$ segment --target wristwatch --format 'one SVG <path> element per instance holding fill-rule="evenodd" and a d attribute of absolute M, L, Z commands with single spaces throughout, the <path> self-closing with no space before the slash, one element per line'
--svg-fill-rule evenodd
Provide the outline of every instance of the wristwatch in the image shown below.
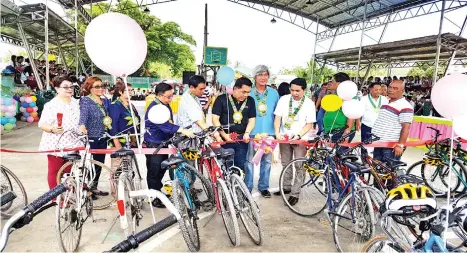
<path fill-rule="evenodd" d="M 402 147 L 400 148 L 404 148 L 406 146 L 403 144 L 398 143 L 397 146 Z"/>

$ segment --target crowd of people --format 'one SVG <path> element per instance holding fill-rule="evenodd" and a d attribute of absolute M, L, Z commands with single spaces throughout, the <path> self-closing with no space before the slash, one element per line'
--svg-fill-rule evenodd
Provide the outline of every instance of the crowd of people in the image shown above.
<path fill-rule="evenodd" d="M 340 109 L 334 112 L 325 112 L 320 106 L 321 98 L 327 94 L 335 94 L 340 83 L 351 79 L 344 73 L 336 73 L 330 82 L 322 86 L 317 99 L 306 96 L 307 88 L 306 79 L 297 78 L 288 83 L 283 83 L 276 89 L 267 85 L 270 74 L 269 69 L 262 64 L 254 69 L 253 83 L 249 78 L 242 77 L 236 80 L 231 93 L 224 92 L 218 95 L 212 105 L 212 122 L 214 126 L 229 125 L 229 129 L 224 129 L 214 135 L 216 141 L 231 141 L 233 132 L 242 140 L 223 145 L 223 148 L 235 149 L 234 163 L 245 172 L 245 183 L 251 192 L 254 186 L 254 165 L 252 161 L 256 152 L 251 138 L 258 134 L 265 134 L 280 140 L 297 140 L 306 138 L 316 122 L 322 133 L 328 133 L 335 129 L 347 129 L 342 133 L 331 137 L 335 141 L 353 130 L 361 130 L 363 140 L 369 137 L 369 133 L 377 134 L 384 141 L 396 141 L 398 144 L 392 148 L 375 148 L 374 157 L 378 159 L 388 158 L 397 160 L 402 155 L 414 113 L 413 107 L 403 96 L 405 88 L 403 80 L 392 80 L 385 94 L 381 83 L 373 83 L 368 86 L 369 93 L 360 98 L 365 104 L 365 115 L 359 120 L 348 119 Z M 78 131 L 88 135 L 92 149 L 106 149 L 109 145 L 120 149 L 126 140 L 107 140 L 102 138 L 107 131 L 110 135 L 135 132 L 134 124 L 139 125 L 142 117 L 145 121 L 146 131 L 143 141 L 145 147 L 156 147 L 173 136 L 177 132 L 189 137 L 207 128 L 206 113 L 213 98 L 204 78 L 196 75 L 189 78 L 188 87 L 180 98 L 176 123 L 170 105 L 175 93 L 174 87 L 166 83 L 160 83 L 154 87 L 155 97 L 150 103 L 144 115 L 139 116 L 136 109 L 128 102 L 133 90 L 130 83 L 127 90 L 123 81 L 118 79 L 110 99 L 105 96 L 106 87 L 98 77 L 88 77 L 81 87 L 81 96 L 79 100 L 73 97 L 74 84 L 68 75 L 54 77 L 53 82 L 58 95 L 45 105 L 42 117 L 39 122 L 39 127 L 44 131 L 40 145 L 40 150 L 48 150 L 57 148 L 57 142 L 63 132 L 69 130 Z M 161 190 L 163 178 L 166 172 L 161 166 L 161 162 L 169 157 L 166 154 L 146 155 L 147 181 L 150 189 Z M 272 197 L 269 189 L 272 153 L 262 155 L 259 171 L 258 189 L 264 198 Z M 306 154 L 305 146 L 285 143 L 280 143 L 279 148 L 283 167 L 295 157 L 301 157 Z M 162 124 L 156 124 L 148 120 L 148 113 L 152 107 L 159 104 L 165 105 L 170 112 L 170 120 Z M 48 154 L 48 175 L 50 189 L 56 185 L 56 176 L 58 169 L 66 162 L 57 154 Z M 293 205 L 299 201 L 299 188 L 292 188 L 292 174 L 284 186 L 289 197 L 288 201 Z M 98 185 L 101 167 L 96 166 L 96 176 L 92 190 L 94 199 L 110 193 L 99 190 Z M 72 135 L 65 135 L 62 145 L 75 146 Z M 303 170 L 297 170 L 294 180 L 304 180 Z M 106 155 L 94 155 L 95 160 L 104 162 Z M 158 200 L 154 200 L 153 205 L 161 208 L 165 206 Z M 57 119 L 57 113 L 63 114 L 62 126 Z M 112 161 L 112 168 L 118 167 L 118 161 Z M 134 137 L 130 144 L 135 147 L 137 142 Z M 355 135 L 350 135 L 347 141 L 352 141 Z"/>

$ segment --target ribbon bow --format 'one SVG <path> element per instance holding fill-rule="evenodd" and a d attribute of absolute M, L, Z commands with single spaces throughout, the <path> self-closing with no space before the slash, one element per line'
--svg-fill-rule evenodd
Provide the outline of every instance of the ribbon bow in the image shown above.
<path fill-rule="evenodd" d="M 255 136 L 254 147 L 257 152 L 256 153 L 252 160 L 252 161 L 255 165 L 259 164 L 263 155 L 264 154 L 268 154 L 272 152 L 275 148 L 277 144 L 277 142 L 275 142 L 273 137 L 267 136 L 269 135 L 262 133 L 264 134 L 256 134 Z"/>

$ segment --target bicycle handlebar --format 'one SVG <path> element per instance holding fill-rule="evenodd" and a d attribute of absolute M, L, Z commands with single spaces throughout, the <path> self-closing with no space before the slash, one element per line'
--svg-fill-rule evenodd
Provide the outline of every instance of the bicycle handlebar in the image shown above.
<path fill-rule="evenodd" d="M 67 188 L 64 184 L 60 184 L 48 192 L 44 194 L 30 204 L 25 207 L 24 209 L 25 211 L 29 211 L 33 213 L 38 209 L 40 208 L 50 201 L 55 198 L 59 195 L 63 193 L 67 190 Z"/>
<path fill-rule="evenodd" d="M 133 249 L 138 248 L 139 244 L 144 242 L 156 234 L 162 231 L 176 223 L 177 223 L 177 219 L 175 215 L 171 215 L 153 225 L 134 235 L 130 235 L 127 239 L 121 242 L 108 251 L 105 251 L 105 253 L 116 252 L 127 252 Z"/>

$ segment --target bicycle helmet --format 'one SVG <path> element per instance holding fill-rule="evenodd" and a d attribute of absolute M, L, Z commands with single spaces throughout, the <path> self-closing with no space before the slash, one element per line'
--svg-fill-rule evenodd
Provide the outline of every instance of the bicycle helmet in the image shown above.
<path fill-rule="evenodd" d="M 188 149 L 183 150 L 182 155 L 183 155 L 185 159 L 192 161 L 193 161 L 200 158 L 200 156 L 198 150 L 190 148 Z"/>
<path fill-rule="evenodd" d="M 409 210 L 414 212 L 425 211 L 423 210 L 430 211 L 436 210 L 437 206 L 436 200 L 431 190 L 426 186 L 409 183 L 400 185 L 393 189 L 388 192 L 386 196 L 385 203 L 386 210 Z"/>

